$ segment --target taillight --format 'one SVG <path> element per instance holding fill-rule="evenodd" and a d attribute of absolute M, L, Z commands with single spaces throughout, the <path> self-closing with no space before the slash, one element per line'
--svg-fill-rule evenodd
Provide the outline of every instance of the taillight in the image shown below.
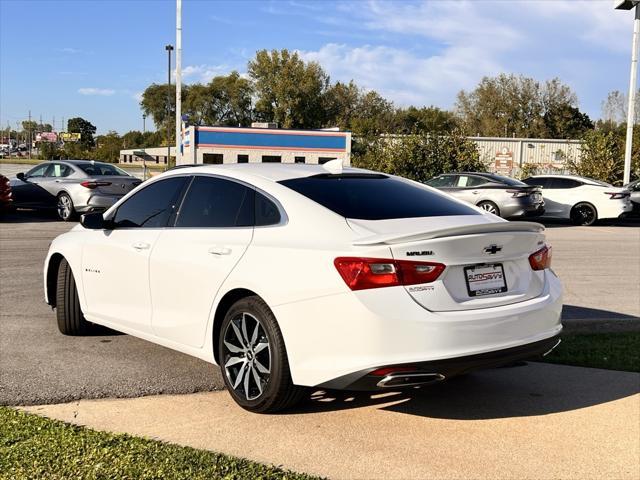
<path fill-rule="evenodd" d="M 401 260 L 368 258 L 352 257 L 337 257 L 333 263 L 350 290 L 359 290 L 404 285 L 412 285 L 432 282 L 436 280 L 445 269 L 445 265 L 432 262 L 417 262 Z"/>
<path fill-rule="evenodd" d="M 94 189 L 98 187 L 111 185 L 111 182 L 103 181 L 85 181 L 80 183 L 80 185 L 86 188 L 90 189 Z"/>
<path fill-rule="evenodd" d="M 552 250 L 550 246 L 545 245 L 543 248 L 537 251 L 529 256 L 529 262 L 531 267 L 534 271 L 538 271 L 550 268 L 551 264 L 552 254 Z"/>
<path fill-rule="evenodd" d="M 626 197 L 630 196 L 630 192 L 605 192 L 606 195 L 610 195 L 610 199 L 622 199 Z"/>
<path fill-rule="evenodd" d="M 512 197 L 516 197 L 516 198 L 520 197 L 524 197 L 528 196 L 533 192 L 528 191 L 518 190 L 506 190 L 507 193 L 511 193 L 512 195 Z"/>

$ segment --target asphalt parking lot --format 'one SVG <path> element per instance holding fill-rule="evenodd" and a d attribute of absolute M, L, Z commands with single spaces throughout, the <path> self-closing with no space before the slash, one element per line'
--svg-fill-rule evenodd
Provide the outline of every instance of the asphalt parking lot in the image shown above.
<path fill-rule="evenodd" d="M 42 266 L 49 243 L 57 235 L 74 226 L 29 212 L 20 212 L 0 218 L 0 405 L 29 405 L 66 402 L 82 398 L 131 397 L 164 393 L 188 393 L 221 389 L 223 384 L 217 368 L 199 360 L 132 337 L 111 332 L 84 338 L 66 337 L 58 333 L 54 313 L 43 301 L 42 282 Z M 575 227 L 551 223 L 546 233 L 553 248 L 553 268 L 563 280 L 565 287 L 565 322 L 570 330 L 640 330 L 640 223 L 617 222 L 594 227 Z"/>

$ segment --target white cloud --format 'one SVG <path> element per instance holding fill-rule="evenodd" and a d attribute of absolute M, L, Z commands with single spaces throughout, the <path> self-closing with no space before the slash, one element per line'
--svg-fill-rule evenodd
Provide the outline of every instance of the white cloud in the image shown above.
<path fill-rule="evenodd" d="M 400 105 L 420 104 L 450 106 L 457 92 L 462 88 L 468 88 L 474 85 L 479 75 L 488 75 L 501 68 L 490 59 L 482 58 L 474 46 L 458 46 L 447 48 L 441 55 L 421 56 L 406 50 L 384 46 L 376 46 L 366 45 L 353 48 L 343 44 L 328 44 L 314 52 L 298 52 L 306 61 L 318 61 L 331 75 L 333 80 L 347 81 L 354 79 L 362 88 L 375 90 Z"/>
<path fill-rule="evenodd" d="M 78 93 L 82 95 L 91 96 L 110 96 L 116 94 L 115 90 L 111 89 L 107 89 L 90 87 L 86 87 L 78 89 Z"/>
<path fill-rule="evenodd" d="M 226 74 L 232 69 L 227 65 L 212 65 L 203 64 L 199 65 L 189 65 L 182 68 L 182 77 L 185 82 L 189 82 L 208 83 L 213 77 Z M 175 71 L 174 76 L 175 78 Z"/>

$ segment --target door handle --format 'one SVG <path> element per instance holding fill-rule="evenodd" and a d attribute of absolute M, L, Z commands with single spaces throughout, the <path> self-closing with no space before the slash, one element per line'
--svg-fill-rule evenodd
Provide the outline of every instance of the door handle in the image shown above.
<path fill-rule="evenodd" d="M 145 242 L 137 242 L 132 245 L 133 248 L 137 250 L 142 250 L 149 249 L 151 245 Z"/>
<path fill-rule="evenodd" d="M 474 194 L 478 194 L 480 192 L 476 190 L 471 192 Z"/>
<path fill-rule="evenodd" d="M 227 247 L 221 246 L 213 246 L 215 247 L 211 247 L 208 249 L 208 253 L 219 256 L 222 255 L 228 255 L 232 253 L 232 249 Z"/>

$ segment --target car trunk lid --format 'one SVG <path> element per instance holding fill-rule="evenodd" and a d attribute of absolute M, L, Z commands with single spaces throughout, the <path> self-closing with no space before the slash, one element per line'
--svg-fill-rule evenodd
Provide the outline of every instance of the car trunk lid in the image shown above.
<path fill-rule="evenodd" d="M 364 248 L 387 245 L 394 259 L 442 263 L 447 267 L 437 280 L 428 284 L 405 286 L 406 290 L 416 302 L 431 311 L 451 311 L 493 307 L 525 301 L 541 294 L 544 286 L 544 275 L 540 272 L 533 271 L 529 263 L 529 256 L 544 246 L 545 239 L 542 225 L 530 222 L 513 222 L 499 221 L 485 215 L 383 220 L 379 221 L 347 220 L 352 229 L 360 235 L 353 242 L 354 246 Z"/>
<path fill-rule="evenodd" d="M 83 182 L 83 186 L 91 189 L 96 193 L 108 195 L 125 195 L 142 182 L 140 180 L 134 177 L 122 176 L 117 176 L 96 176 L 90 177 L 87 181 Z"/>

